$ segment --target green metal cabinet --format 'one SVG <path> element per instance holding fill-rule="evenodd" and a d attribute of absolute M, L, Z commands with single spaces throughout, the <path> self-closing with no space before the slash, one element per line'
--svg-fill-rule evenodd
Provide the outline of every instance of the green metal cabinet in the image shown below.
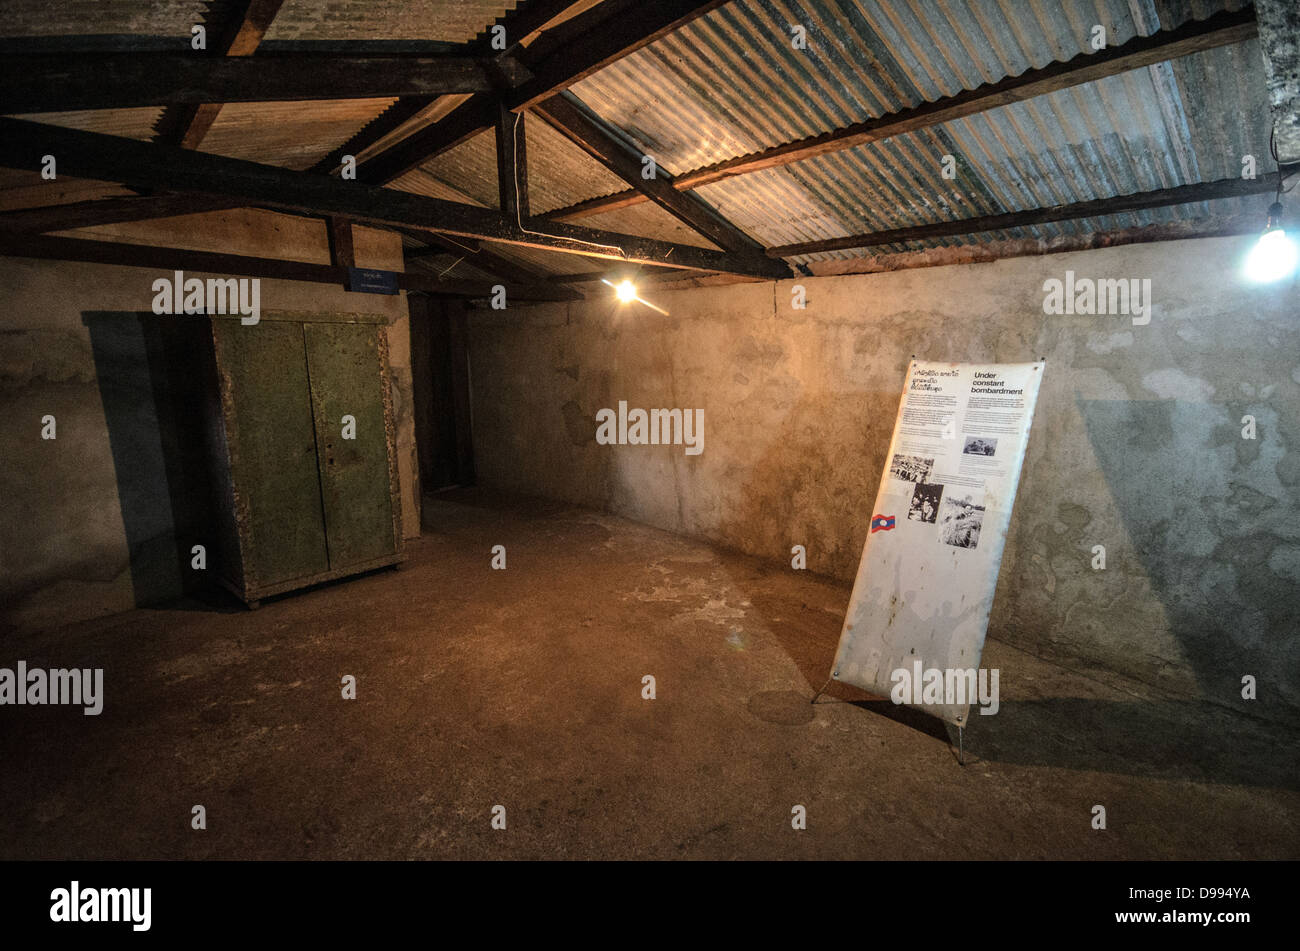
<path fill-rule="evenodd" d="M 261 598 L 399 562 L 402 538 L 386 331 L 383 316 L 264 312 L 258 325 L 243 325 L 238 318 L 210 318 L 215 392 L 209 413 L 218 425 L 209 428 L 216 479 L 219 538 L 218 578 L 251 607 Z M 345 417 L 351 417 L 352 438 L 345 438 Z"/>

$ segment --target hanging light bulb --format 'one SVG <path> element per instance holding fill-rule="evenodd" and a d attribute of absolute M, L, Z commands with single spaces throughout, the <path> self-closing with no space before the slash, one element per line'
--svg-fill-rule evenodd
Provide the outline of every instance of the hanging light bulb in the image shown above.
<path fill-rule="evenodd" d="M 1268 283 L 1283 279 L 1294 272 L 1300 257 L 1300 253 L 1293 239 L 1287 235 L 1281 224 L 1282 206 L 1280 202 L 1273 202 L 1268 211 L 1268 221 L 1265 230 L 1247 256 L 1244 269 L 1245 276 L 1255 283 Z"/>
<path fill-rule="evenodd" d="M 668 312 L 640 296 L 637 287 L 630 279 L 624 279 L 616 283 L 607 279 L 602 279 L 602 283 L 606 284 L 614 290 L 616 300 L 623 304 L 629 304 L 637 302 L 667 317 Z"/>

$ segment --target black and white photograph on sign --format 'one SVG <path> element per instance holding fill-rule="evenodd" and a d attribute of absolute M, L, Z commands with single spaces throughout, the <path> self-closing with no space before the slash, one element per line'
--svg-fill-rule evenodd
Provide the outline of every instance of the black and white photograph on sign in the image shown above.
<path fill-rule="evenodd" d="M 940 538 L 943 543 L 956 547 L 971 549 L 977 548 L 985 511 L 985 506 L 975 504 L 973 496 L 967 495 L 961 498 L 950 496 L 943 499 L 941 509 Z"/>
<path fill-rule="evenodd" d="M 934 484 L 918 483 L 914 489 L 907 517 L 910 520 L 933 524 L 937 518 L 941 496 L 945 487 L 941 484 Z"/>
<path fill-rule="evenodd" d="M 890 474 L 894 478 L 917 483 L 927 482 L 933 470 L 935 459 L 898 453 L 893 456 L 890 467 Z"/>
<path fill-rule="evenodd" d="M 969 455 L 992 456 L 996 453 L 997 438 L 977 436 L 967 436 L 963 448 L 963 454 Z"/>

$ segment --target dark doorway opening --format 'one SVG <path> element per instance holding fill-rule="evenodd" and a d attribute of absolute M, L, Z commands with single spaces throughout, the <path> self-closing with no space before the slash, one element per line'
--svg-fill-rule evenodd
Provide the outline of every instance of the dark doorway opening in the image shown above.
<path fill-rule="evenodd" d="M 413 295 L 409 297 L 414 414 L 422 491 L 426 493 L 452 487 L 473 485 L 475 481 L 470 400 L 470 371 L 466 332 L 467 312 L 464 304 L 458 301 L 432 299 L 423 295 Z"/>

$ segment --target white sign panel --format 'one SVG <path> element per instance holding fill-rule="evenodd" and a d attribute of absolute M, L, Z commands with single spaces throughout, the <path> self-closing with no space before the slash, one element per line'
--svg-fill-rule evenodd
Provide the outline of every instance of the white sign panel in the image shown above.
<path fill-rule="evenodd" d="M 832 678 L 922 709 L 953 724 L 965 726 L 971 703 L 981 701 L 977 688 L 989 686 L 978 670 L 1003 550 L 1044 364 L 955 364 L 911 362 L 881 483 L 873 506 L 869 530 L 832 671 Z"/>

